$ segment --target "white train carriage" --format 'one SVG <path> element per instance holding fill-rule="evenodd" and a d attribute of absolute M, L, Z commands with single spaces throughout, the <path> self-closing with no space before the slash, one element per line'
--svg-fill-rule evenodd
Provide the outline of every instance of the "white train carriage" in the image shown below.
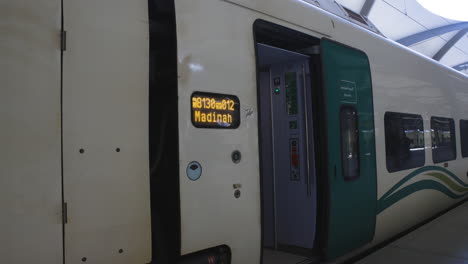
<path fill-rule="evenodd" d="M 311 261 L 345 261 L 390 239 L 464 200 L 468 191 L 467 169 L 468 145 L 468 77 L 384 38 L 367 20 L 354 21 L 329 12 L 307 0 L 231 0 L 45 1 L 5 1 L 0 2 L 1 61 L 5 83 L 1 90 L 2 154 L 0 192 L 3 211 L 0 221 L 3 240 L 2 257 L 6 263 L 262 263 L 267 263 L 270 249 L 308 256 Z"/>

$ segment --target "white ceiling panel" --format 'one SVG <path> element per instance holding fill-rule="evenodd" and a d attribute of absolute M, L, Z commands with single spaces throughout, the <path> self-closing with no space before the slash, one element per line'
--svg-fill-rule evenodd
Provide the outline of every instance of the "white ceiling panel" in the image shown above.
<path fill-rule="evenodd" d="M 455 47 L 461 50 L 465 53 L 466 53 L 467 59 L 468 62 L 468 34 L 464 34 L 466 35 L 456 43 Z"/>
<path fill-rule="evenodd" d="M 446 44 L 446 41 L 438 37 L 437 37 L 430 39 L 411 46 L 411 50 L 412 49 L 429 57 L 433 57 L 437 52 L 440 48 Z"/>
<path fill-rule="evenodd" d="M 446 41 L 448 41 L 454 37 L 457 33 L 459 31 L 454 31 L 438 36 L 441 38 Z"/>
<path fill-rule="evenodd" d="M 406 13 L 406 5 L 405 0 L 383 0 L 383 2 L 385 2 L 389 5 L 399 10 L 400 12 L 405 13 Z"/>
<path fill-rule="evenodd" d="M 381 31 L 384 36 L 396 41 L 402 38 L 432 29 L 461 22 L 444 18 L 436 15 L 423 8 L 416 0 L 376 0 L 368 17 L 371 22 Z M 453 31 L 439 36 L 435 36 L 409 47 L 414 50 L 428 57 L 432 57 L 451 39 L 456 35 L 458 31 Z M 441 60 L 441 63 L 452 67 L 464 62 L 468 62 L 468 36 L 465 36 L 452 47 Z M 366 0 L 337 0 L 335 1 L 359 14 Z M 463 70 L 464 74 L 468 73 L 468 70 Z M 335 0 L 327 0 L 332 2 Z"/>
<path fill-rule="evenodd" d="M 440 61 L 440 62 L 444 64 L 452 67 L 468 61 L 468 57 L 467 54 L 464 53 L 458 49 L 454 48 L 451 48 L 447 53 Z"/>
<path fill-rule="evenodd" d="M 425 28 L 404 14 L 387 3 L 382 1 L 377 0 L 369 16 L 369 18 L 385 36 L 395 40 L 411 35 L 418 32 L 424 31 L 427 28 Z"/>
<path fill-rule="evenodd" d="M 416 1 L 415 0 L 406 1 L 407 14 L 412 18 L 417 21 L 421 24 L 428 29 L 436 28 L 450 24 L 450 23 L 446 21 L 446 20 L 439 16 L 435 15 L 424 8 Z"/>

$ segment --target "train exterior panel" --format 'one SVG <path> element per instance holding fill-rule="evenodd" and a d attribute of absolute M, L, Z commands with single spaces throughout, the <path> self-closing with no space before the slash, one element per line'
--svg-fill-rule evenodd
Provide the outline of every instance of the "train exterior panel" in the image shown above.
<path fill-rule="evenodd" d="M 465 170 L 460 148 L 457 148 L 457 160 L 449 161 L 445 169 L 443 163 L 434 164 L 432 160 L 430 120 L 431 116 L 446 116 L 458 120 L 463 119 L 463 109 L 467 105 L 465 76 L 418 54 L 404 47 L 317 8 L 302 1 L 265 1 L 229 0 L 231 4 L 221 1 L 208 1 L 196 4 L 176 1 L 178 36 L 179 62 L 183 62 L 182 68 L 190 69 L 190 64 L 202 65 L 203 71 L 181 71 L 179 93 L 188 95 L 196 90 L 218 91 L 237 95 L 242 99 L 243 125 L 253 130 L 251 122 L 255 123 L 256 113 L 255 104 L 251 102 L 256 83 L 252 75 L 255 71 L 255 46 L 250 29 L 258 18 L 299 31 L 318 38 L 329 38 L 343 44 L 363 51 L 369 58 L 372 79 L 377 167 L 376 227 L 374 239 L 365 248 L 373 246 L 421 222 L 462 199 L 466 189 Z M 420 114 L 424 120 L 425 164 L 423 168 L 403 170 L 391 174 L 387 169 L 386 162 L 384 116 L 385 112 L 398 112 Z M 233 262 L 237 261 L 236 252 L 242 260 L 245 253 L 239 252 L 235 244 L 244 245 L 259 238 L 257 233 L 250 233 L 251 239 L 241 238 L 232 244 Z M 191 244 L 197 244 L 196 236 L 190 237 L 188 233 L 182 240 L 182 249 L 192 250 Z M 240 147 L 249 154 L 258 152 L 250 137 L 245 144 L 232 146 Z M 258 185 L 257 181 L 251 181 L 254 176 L 249 177 L 243 174 L 240 182 L 244 188 Z M 245 229 L 254 229 L 260 219 L 242 224 L 241 232 Z M 258 207 L 257 200 L 253 199 L 241 207 L 247 212 L 252 207 Z M 189 227 L 195 230 L 204 229 L 205 223 L 198 225 L 191 222 Z M 233 170 L 234 175 L 224 174 L 226 182 L 239 178 Z M 220 210 L 223 205 L 217 204 L 214 208 L 207 203 L 205 210 Z M 423 187 L 426 181 L 436 182 L 438 187 Z M 248 250 L 244 256 L 249 259 L 258 257 Z M 180 115 L 181 134 L 186 133 L 182 125 L 186 123 Z M 456 121 L 456 141 L 460 142 L 459 128 Z M 221 74 L 219 67 L 229 71 L 229 75 Z M 187 75 L 193 80 L 193 85 L 186 84 Z M 219 222 L 227 221 L 224 215 L 219 215 Z M 235 132 L 223 133 L 229 139 Z M 191 199 L 187 211 L 196 202 Z M 247 157 L 252 164 L 256 157 Z M 252 199 L 248 193 L 243 199 Z M 444 186 L 450 190 L 449 196 L 445 190 Z M 212 156 L 222 157 L 221 152 Z M 434 173 L 445 175 L 436 177 Z M 186 86 L 194 87 L 187 91 Z M 188 109 L 181 109 L 181 114 Z M 249 113 L 253 108 L 254 114 Z"/>
<path fill-rule="evenodd" d="M 346 260 L 391 238 L 465 199 L 468 191 L 467 162 L 462 152 L 461 120 L 468 120 L 468 80 L 466 76 L 304 0 L 263 0 L 85 1 L 8 1 L 0 3 L 0 26 L 6 34 L 0 36 L 0 62 L 6 82 L 0 92 L 1 143 L 2 147 L 0 196 L 4 210 L 0 223 L 3 240 L 2 254 L 9 263 L 234 263 L 261 263 L 264 247 L 283 247 L 278 239 L 302 246 L 324 261 L 335 262 Z M 416 166 L 401 170 L 401 160 L 389 160 L 388 156 L 399 152 L 388 142 L 388 122 L 403 116 L 418 123 L 418 129 L 407 128 L 412 138 L 402 137 L 420 153 Z M 456 158 L 444 160 L 433 153 L 454 134 L 433 137 L 434 124 L 455 128 Z M 197 98 L 206 95 L 221 100 L 229 101 L 238 112 L 194 112 Z M 302 108 L 302 114 L 280 126 L 276 122 L 287 115 L 276 110 L 275 102 L 285 109 Z M 267 187 L 276 184 L 275 170 L 291 172 L 277 189 Z M 299 241 L 286 231 L 305 230 L 310 236 L 309 241 Z M 290 213 L 311 222 L 289 221 L 275 222 Z M 283 199 L 280 208 L 272 209 L 268 196 Z M 306 215 L 300 211 L 310 205 L 314 212 Z M 345 142 L 349 143 L 348 156 L 343 155 Z M 307 99 L 298 102 L 293 93 Z M 287 128 L 297 134 L 284 134 Z M 355 93 L 340 93 L 337 88 Z M 345 127 L 349 137 L 342 136 Z M 300 204 L 304 196 L 308 204 Z"/>
<path fill-rule="evenodd" d="M 0 200 L 3 209 L 0 222 L 2 237 L 2 248 L 1 253 L 9 263 L 27 263 L 37 261 L 45 263 L 62 263 L 61 189 L 60 138 L 60 45 L 59 37 L 61 12 L 59 4 L 48 1 L 37 1 L 33 6 L 25 7 L 17 1 L 3 1 L 0 5 L 1 21 L 0 26 L 2 33 L 0 39 L 0 50 L 2 77 L 0 121 L 2 126 L 0 138 L 3 149 L 1 156 Z"/>
<path fill-rule="evenodd" d="M 2 125 L 1 140 L 4 151 L 1 160 L 1 180 L 0 194 L 4 210 L 1 219 L 3 263 L 147 263 L 151 261 L 151 233 L 148 144 L 148 103 L 149 49 L 148 2 L 142 1 L 2 1 L 0 5 L 2 33 L 0 39 L 3 86 L 1 90 L 2 110 L 0 114 Z"/>
<path fill-rule="evenodd" d="M 63 1 L 63 26 L 67 35 L 65 49 L 62 56 L 62 104 L 63 172 L 63 198 L 67 208 L 67 222 L 64 227 L 65 261 L 69 263 L 84 262 L 107 263 L 142 263 L 151 261 L 151 236 L 148 143 L 148 99 L 149 30 L 147 20 L 148 5 L 146 1 Z"/>

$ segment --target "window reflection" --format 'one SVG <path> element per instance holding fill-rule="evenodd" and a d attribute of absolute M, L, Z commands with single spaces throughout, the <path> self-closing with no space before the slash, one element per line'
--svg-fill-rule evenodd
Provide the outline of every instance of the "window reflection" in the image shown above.
<path fill-rule="evenodd" d="M 350 180 L 359 177 L 359 136 L 358 125 L 357 112 L 354 107 L 346 106 L 341 109 L 340 117 L 341 119 L 341 132 L 342 138 L 341 143 L 342 153 L 342 164 L 343 176 L 346 180 Z"/>
<path fill-rule="evenodd" d="M 449 118 L 435 117 L 431 117 L 431 129 L 432 145 L 433 159 L 434 163 L 442 162 L 456 159 L 456 146 L 455 141 L 454 120 Z"/>
<path fill-rule="evenodd" d="M 460 133 L 461 143 L 462 157 L 468 157 L 468 120 L 460 120 Z"/>
<path fill-rule="evenodd" d="M 401 113 L 387 112 L 384 117 L 385 127 L 386 157 L 387 168 L 389 172 L 393 172 L 418 167 L 423 166 L 425 162 L 424 135 L 423 121 L 420 115 Z"/>

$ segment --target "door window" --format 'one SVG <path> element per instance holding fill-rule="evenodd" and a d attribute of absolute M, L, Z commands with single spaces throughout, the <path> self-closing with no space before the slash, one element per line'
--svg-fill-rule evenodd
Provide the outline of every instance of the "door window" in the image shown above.
<path fill-rule="evenodd" d="M 345 106 L 341 108 L 340 118 L 341 126 L 341 144 L 342 166 L 343 176 L 345 180 L 350 180 L 355 179 L 359 177 L 359 138 L 358 123 L 357 112 L 355 108 L 351 106 Z"/>

